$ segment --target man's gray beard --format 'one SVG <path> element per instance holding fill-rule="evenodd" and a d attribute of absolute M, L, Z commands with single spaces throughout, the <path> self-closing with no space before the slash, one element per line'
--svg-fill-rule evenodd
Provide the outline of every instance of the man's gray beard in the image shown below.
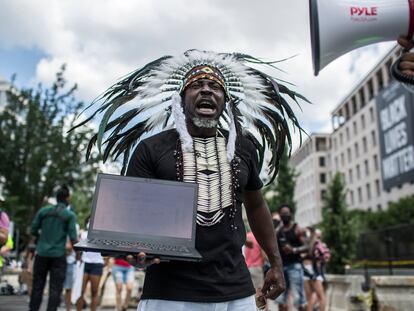
<path fill-rule="evenodd" d="M 197 117 L 193 117 L 192 120 L 193 123 L 196 127 L 201 128 L 213 128 L 217 127 L 218 123 L 218 120 L 209 119 Z"/>

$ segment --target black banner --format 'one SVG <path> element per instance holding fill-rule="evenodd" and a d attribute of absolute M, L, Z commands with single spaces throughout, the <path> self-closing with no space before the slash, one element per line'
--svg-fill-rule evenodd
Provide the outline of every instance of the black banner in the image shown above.
<path fill-rule="evenodd" d="M 414 124 L 413 120 L 414 114 L 414 109 L 413 94 L 408 91 L 402 84 L 394 82 L 376 97 L 379 135 L 380 145 L 383 188 L 387 190 L 391 188 L 405 183 L 414 181 Z"/>

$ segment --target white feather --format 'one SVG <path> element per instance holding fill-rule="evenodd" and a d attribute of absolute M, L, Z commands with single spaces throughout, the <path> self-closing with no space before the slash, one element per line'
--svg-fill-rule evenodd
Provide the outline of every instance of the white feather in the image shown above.
<path fill-rule="evenodd" d="M 187 128 L 185 117 L 182 107 L 181 96 L 176 92 L 172 97 L 172 114 L 175 122 L 176 128 L 180 138 L 183 151 L 190 152 L 193 148 L 193 140 L 188 131 Z"/>
<path fill-rule="evenodd" d="M 228 115 L 230 120 L 229 131 L 229 136 L 227 144 L 227 158 L 230 163 L 233 158 L 234 158 L 235 150 L 236 139 L 237 135 L 234 116 L 232 112 L 232 108 L 230 102 L 227 106 Z"/>

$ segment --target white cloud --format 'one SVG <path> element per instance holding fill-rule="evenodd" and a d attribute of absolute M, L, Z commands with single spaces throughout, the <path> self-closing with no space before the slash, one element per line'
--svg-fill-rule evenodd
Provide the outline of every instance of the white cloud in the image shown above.
<path fill-rule="evenodd" d="M 296 84 L 296 91 L 306 95 L 315 105 L 302 104 L 303 113 L 293 107 L 307 132 L 330 130 L 330 113 L 360 79 L 379 59 L 389 45 L 354 52 L 336 61 L 323 70 L 317 78 L 313 76 L 310 47 L 308 7 L 303 1 L 265 0 L 259 2 L 235 0 L 222 1 L 218 0 L 152 0 L 94 1 L 90 0 L 62 1 L 45 0 L 29 1 L 2 1 L 0 13 L 0 39 L 8 47 L 24 46 L 29 47 L 36 46 L 48 55 L 38 63 L 34 81 L 51 82 L 60 64 L 67 63 L 67 79 L 79 85 L 79 97 L 87 101 L 91 101 L 120 77 L 153 59 L 165 54 L 176 54 L 190 48 L 195 48 L 227 52 L 238 51 L 273 60 L 298 55 L 280 66 L 289 74 L 271 73 Z M 351 64 L 358 69 L 350 72 Z"/>

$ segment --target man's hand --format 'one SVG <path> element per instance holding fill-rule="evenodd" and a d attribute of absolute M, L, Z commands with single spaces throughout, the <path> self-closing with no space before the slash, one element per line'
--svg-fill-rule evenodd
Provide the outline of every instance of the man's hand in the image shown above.
<path fill-rule="evenodd" d="M 149 259 L 147 258 L 145 253 L 144 252 L 140 252 L 137 256 L 129 255 L 126 258 L 129 263 L 137 268 L 141 268 L 142 269 L 147 267 L 153 264 L 158 264 L 160 263 L 160 259 L 159 258 Z"/>
<path fill-rule="evenodd" d="M 398 39 L 398 43 L 404 48 L 405 52 L 401 57 L 401 59 L 398 70 L 399 69 L 403 74 L 414 76 L 414 53 L 409 51 L 414 47 L 414 43 L 406 38 L 405 37 L 401 37 Z"/>
<path fill-rule="evenodd" d="M 270 299 L 274 300 L 275 299 L 281 294 L 285 291 L 286 288 L 284 276 L 282 271 L 280 267 L 271 267 L 267 272 L 265 276 L 264 284 L 261 290 L 266 299 Z"/>
<path fill-rule="evenodd" d="M 284 245 L 282 248 L 284 253 L 287 254 L 293 254 L 294 252 L 294 250 L 292 246 L 288 244 Z"/>

